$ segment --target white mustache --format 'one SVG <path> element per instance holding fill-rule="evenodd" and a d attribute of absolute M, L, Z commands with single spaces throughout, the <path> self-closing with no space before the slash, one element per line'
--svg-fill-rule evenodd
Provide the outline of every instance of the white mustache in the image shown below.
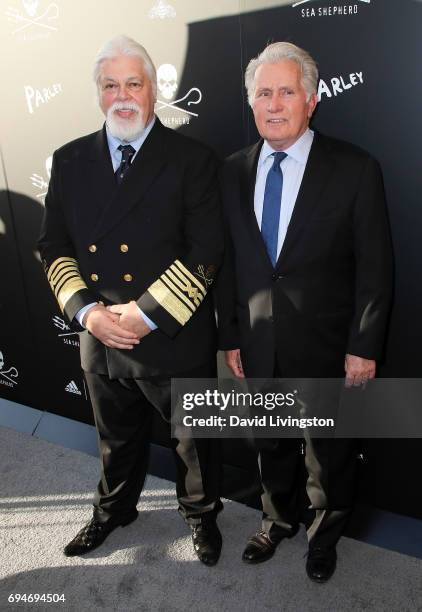
<path fill-rule="evenodd" d="M 113 113 L 117 111 L 130 111 L 139 113 L 141 112 L 141 108 L 135 103 L 126 103 L 116 102 L 110 107 L 109 112 Z"/>

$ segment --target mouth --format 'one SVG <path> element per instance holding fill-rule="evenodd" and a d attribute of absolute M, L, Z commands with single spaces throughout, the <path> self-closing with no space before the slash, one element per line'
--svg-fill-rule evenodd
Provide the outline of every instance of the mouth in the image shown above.
<path fill-rule="evenodd" d="M 287 123 L 287 120 L 282 118 L 273 118 L 267 120 L 267 123 L 272 124 L 278 124 Z"/>
<path fill-rule="evenodd" d="M 121 118 L 125 118 L 126 119 L 130 118 L 135 115 L 137 115 L 137 111 L 135 111 L 131 109 L 119 109 L 114 111 L 114 114 Z"/>

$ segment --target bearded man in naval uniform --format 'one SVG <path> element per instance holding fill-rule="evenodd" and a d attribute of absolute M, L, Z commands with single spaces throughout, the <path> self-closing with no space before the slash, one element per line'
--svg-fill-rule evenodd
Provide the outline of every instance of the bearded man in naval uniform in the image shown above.
<path fill-rule="evenodd" d="M 85 554 L 100 545 L 114 528 L 127 525 L 137 518 L 136 506 L 146 476 L 152 413 L 156 408 L 167 422 L 170 417 L 170 376 L 214 378 L 216 371 L 215 317 L 209 293 L 223 250 L 216 179 L 216 158 L 207 147 L 163 126 L 153 112 L 156 99 L 156 70 L 146 50 L 134 40 L 121 36 L 107 43 L 97 57 L 94 73 L 100 106 L 107 120 L 101 130 L 67 144 L 55 152 L 39 246 L 48 279 L 60 306 L 74 329 L 80 330 L 81 360 L 91 398 L 99 438 L 102 475 L 95 495 L 93 517 L 64 549 L 66 556 Z M 191 528 L 194 548 L 200 560 L 209 566 L 217 563 L 221 548 L 221 535 L 215 522 L 222 505 L 218 497 L 218 447 L 214 441 L 186 439 L 171 440 L 177 467 L 177 493 L 180 513 Z"/>

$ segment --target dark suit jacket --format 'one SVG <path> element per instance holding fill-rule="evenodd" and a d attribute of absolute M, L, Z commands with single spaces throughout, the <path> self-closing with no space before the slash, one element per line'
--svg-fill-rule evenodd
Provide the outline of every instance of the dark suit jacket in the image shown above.
<path fill-rule="evenodd" d="M 208 291 L 222 256 L 223 243 L 216 178 L 216 159 L 207 147 L 165 127 L 157 120 L 120 186 L 116 185 L 105 129 L 71 142 L 55 152 L 39 247 L 50 284 L 63 311 L 75 326 L 74 316 L 85 305 L 100 300 L 107 304 L 136 300 L 141 309 L 158 325 L 159 329 L 149 334 L 131 351 L 108 349 L 85 330 L 81 335 L 81 365 L 86 371 L 108 374 L 113 378 L 181 373 L 205 362 L 215 355 L 216 343 L 214 310 Z"/>
<path fill-rule="evenodd" d="M 254 192 L 258 157 L 262 141 L 229 157 L 222 172 L 223 204 L 227 236 L 226 259 L 219 278 L 218 300 L 220 349 L 241 348 L 242 363 L 247 376 L 260 377 L 272 376 L 276 360 L 283 376 L 294 377 L 335 377 L 344 375 L 344 359 L 346 353 L 376 360 L 381 356 L 390 303 L 392 276 L 392 259 L 381 172 L 377 162 L 365 152 L 357 147 L 316 133 L 284 244 L 274 270 L 268 257 L 254 213 Z"/>

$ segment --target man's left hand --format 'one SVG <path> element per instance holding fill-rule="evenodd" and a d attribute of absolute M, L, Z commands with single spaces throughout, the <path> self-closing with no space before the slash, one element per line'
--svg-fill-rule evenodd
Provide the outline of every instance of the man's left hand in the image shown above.
<path fill-rule="evenodd" d="M 346 377 L 345 386 L 348 387 L 364 385 L 369 379 L 373 379 L 375 377 L 376 369 L 376 364 L 375 360 L 371 360 L 348 354 L 346 354 L 345 361 L 345 369 Z"/>
<path fill-rule="evenodd" d="M 135 333 L 140 340 L 151 332 L 150 327 L 146 324 L 135 301 L 130 301 L 129 303 L 112 305 L 106 308 L 111 312 L 120 315 L 119 324 L 123 329 Z"/>

